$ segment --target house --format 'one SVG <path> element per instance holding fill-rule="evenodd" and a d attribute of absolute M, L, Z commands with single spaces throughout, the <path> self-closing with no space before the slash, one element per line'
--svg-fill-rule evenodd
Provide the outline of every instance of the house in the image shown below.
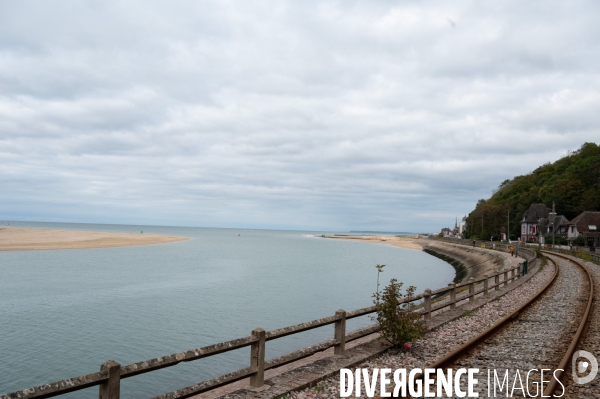
<path fill-rule="evenodd" d="M 545 204 L 533 203 L 530 206 L 523 216 L 521 224 L 521 240 L 523 243 L 528 242 L 539 242 L 543 243 L 543 235 L 544 231 L 540 229 L 540 224 L 544 227 L 544 218 L 545 220 L 546 224 L 549 216 L 549 211 Z"/>
<path fill-rule="evenodd" d="M 459 234 L 462 235 L 466 230 L 467 216 L 465 215 L 462 219 L 458 226 L 459 228 Z"/>
<path fill-rule="evenodd" d="M 600 246 L 600 212 L 585 211 L 573 219 L 568 225 L 567 239 L 570 243 L 576 238 L 581 235 L 584 237 L 586 247 L 594 247 Z"/>
<path fill-rule="evenodd" d="M 569 221 L 565 216 L 561 215 L 554 215 L 554 217 L 550 214 L 546 228 L 546 235 L 553 234 L 557 236 L 567 237 L 567 232 Z"/>
<path fill-rule="evenodd" d="M 544 235 L 550 235 L 561 236 L 565 238 L 567 237 L 567 229 L 569 222 L 565 216 L 556 214 L 555 205 L 553 201 L 552 211 L 549 214 L 549 218 L 540 220 L 540 226 L 542 231 Z"/>

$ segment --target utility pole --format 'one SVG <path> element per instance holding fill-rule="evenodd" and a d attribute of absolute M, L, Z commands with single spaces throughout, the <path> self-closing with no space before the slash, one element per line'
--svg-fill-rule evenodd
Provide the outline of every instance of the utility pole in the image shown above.
<path fill-rule="evenodd" d="M 510 245 L 510 209 L 508 209 L 507 224 L 507 240 Z"/>
<path fill-rule="evenodd" d="M 552 211 L 554 215 L 552 229 L 552 247 L 554 250 L 555 246 L 555 222 L 557 217 L 555 209 L 555 204 L 553 200 L 553 207 Z"/>

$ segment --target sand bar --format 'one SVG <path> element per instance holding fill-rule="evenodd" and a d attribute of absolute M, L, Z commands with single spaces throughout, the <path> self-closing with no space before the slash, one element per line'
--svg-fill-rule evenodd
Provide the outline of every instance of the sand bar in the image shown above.
<path fill-rule="evenodd" d="M 377 243 L 386 244 L 409 249 L 422 250 L 423 246 L 418 243 L 421 239 L 417 239 L 416 236 L 404 236 L 382 235 L 327 235 L 326 238 L 330 238 L 346 240 L 351 240 L 363 242 Z"/>
<path fill-rule="evenodd" d="M 95 232 L 71 230 L 59 230 L 35 228 L 5 227 L 0 227 L 0 251 L 40 250 L 102 248 L 144 245 L 175 242 L 189 239 L 185 237 L 149 234 L 143 234 L 108 232 Z"/>

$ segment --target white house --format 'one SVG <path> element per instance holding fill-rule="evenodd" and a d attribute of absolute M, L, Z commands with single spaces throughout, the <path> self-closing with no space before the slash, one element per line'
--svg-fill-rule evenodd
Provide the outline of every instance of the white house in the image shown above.
<path fill-rule="evenodd" d="M 549 211 L 545 204 L 534 203 L 530 205 L 529 209 L 524 214 L 521 225 L 521 242 L 539 242 L 543 243 L 543 237 L 544 231 L 540 229 L 541 225 L 544 220 L 548 221 Z"/>

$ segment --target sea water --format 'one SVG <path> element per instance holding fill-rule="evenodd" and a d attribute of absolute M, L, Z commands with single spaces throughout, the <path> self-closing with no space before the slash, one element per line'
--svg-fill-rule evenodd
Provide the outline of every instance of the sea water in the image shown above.
<path fill-rule="evenodd" d="M 10 222 L 15 226 L 63 229 L 161 234 L 184 236 L 191 239 L 172 243 L 118 248 L 0 252 L 0 394 L 97 371 L 103 362 L 112 359 L 123 365 L 247 336 L 258 326 L 267 331 L 332 315 L 340 308 L 348 311 L 372 305 L 372 295 L 377 289 L 377 264 L 387 264 L 380 278 L 381 288 L 392 278 L 417 287 L 417 292 L 444 286 L 452 281 L 455 272 L 450 265 L 423 252 L 385 245 L 320 238 L 320 232 L 111 225 Z M 122 380 L 122 398 L 148 398 L 249 366 L 249 347 L 239 350 Z M 267 360 L 333 337 L 333 325 L 267 342 Z M 63 396 L 69 398 L 97 398 L 98 387 Z M 374 323 L 367 317 L 348 321 L 348 331 Z"/>

